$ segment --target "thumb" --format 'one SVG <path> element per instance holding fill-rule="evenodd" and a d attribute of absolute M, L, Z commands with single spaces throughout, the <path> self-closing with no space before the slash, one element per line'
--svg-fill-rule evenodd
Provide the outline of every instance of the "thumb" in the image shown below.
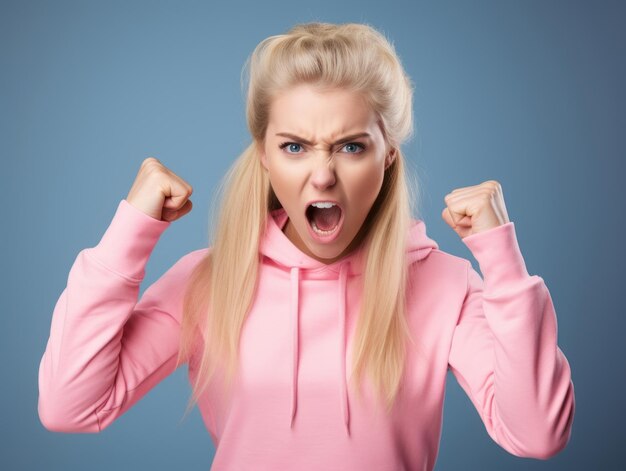
<path fill-rule="evenodd" d="M 163 204 L 163 209 L 176 210 L 180 209 L 184 205 L 188 198 L 189 197 L 185 194 L 181 195 L 174 195 L 166 197 Z"/>
<path fill-rule="evenodd" d="M 170 181 L 169 195 L 164 199 L 163 208 L 171 210 L 178 210 L 182 208 L 186 203 L 192 193 L 189 186 L 181 183 L 176 180 Z"/>
<path fill-rule="evenodd" d="M 189 198 L 181 208 L 177 210 L 169 209 L 164 209 L 162 213 L 162 219 L 167 221 L 172 222 L 183 217 L 192 210 L 193 204 Z"/>
<path fill-rule="evenodd" d="M 449 211 L 449 207 L 446 206 L 443 210 L 442 213 L 442 217 L 445 222 L 452 228 L 455 229 L 457 225 Z"/>

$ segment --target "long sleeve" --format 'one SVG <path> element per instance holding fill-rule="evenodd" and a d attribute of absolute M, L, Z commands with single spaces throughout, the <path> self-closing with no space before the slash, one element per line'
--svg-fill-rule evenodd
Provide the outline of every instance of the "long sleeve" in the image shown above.
<path fill-rule="evenodd" d="M 104 429 L 131 407 L 153 387 L 174 371 L 177 358 L 184 282 L 202 249 L 189 253 L 181 258 L 153 284 L 146 289 L 139 303 L 137 299 L 147 262 L 160 236 L 171 223 L 150 217 L 125 200 L 121 200 L 112 221 L 98 244 L 79 253 L 70 270 L 66 286 L 57 302 L 52 315 L 50 334 L 39 368 L 39 389 L 38 412 L 42 424 L 50 431 L 94 433 Z"/>
<path fill-rule="evenodd" d="M 513 221 L 495 228 L 468 236 L 462 239 L 479 263 L 484 279 L 474 270 L 468 260 L 468 284 L 467 293 L 454 331 L 449 358 L 449 368 L 476 408 L 491 438 L 503 448 L 516 456 L 543 459 L 551 458 L 565 447 L 570 438 L 575 408 L 574 390 L 569 363 L 557 344 L 557 321 L 554 306 L 548 289 L 540 276 L 528 274 L 518 243 Z"/>

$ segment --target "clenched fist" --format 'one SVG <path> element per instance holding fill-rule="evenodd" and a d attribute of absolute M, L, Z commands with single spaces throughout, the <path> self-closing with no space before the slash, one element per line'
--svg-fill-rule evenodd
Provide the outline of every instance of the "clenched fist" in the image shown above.
<path fill-rule="evenodd" d="M 494 180 L 489 180 L 477 185 L 455 189 L 444 197 L 446 205 L 442 212 L 442 218 L 462 238 L 497 227 L 509 222 L 502 189 L 500 183 Z"/>
<path fill-rule="evenodd" d="M 135 180 L 126 198 L 127 202 L 148 215 L 156 219 L 171 222 L 177 220 L 192 210 L 192 202 L 188 199 L 194 190 L 189 184 L 166 167 L 157 159 L 153 157 L 148 157 L 142 163 Z"/>

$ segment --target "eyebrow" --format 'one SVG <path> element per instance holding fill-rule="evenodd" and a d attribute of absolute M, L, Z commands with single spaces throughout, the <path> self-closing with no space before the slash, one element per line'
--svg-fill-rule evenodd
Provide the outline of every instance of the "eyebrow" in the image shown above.
<path fill-rule="evenodd" d="M 333 145 L 341 144 L 358 138 L 365 137 L 370 137 L 370 134 L 366 132 L 361 132 L 363 133 L 359 133 L 346 136 L 333 143 Z M 290 138 L 296 141 L 298 141 L 308 145 L 313 145 L 312 142 L 293 134 L 289 133 L 276 133 L 276 136 L 280 136 Z"/>

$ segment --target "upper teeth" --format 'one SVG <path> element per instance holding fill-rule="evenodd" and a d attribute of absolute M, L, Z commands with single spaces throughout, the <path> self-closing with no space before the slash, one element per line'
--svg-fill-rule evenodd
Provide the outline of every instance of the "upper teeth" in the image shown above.
<path fill-rule="evenodd" d="M 330 208 L 334 206 L 335 206 L 335 204 L 330 202 L 316 202 L 311 205 L 320 208 Z"/>

